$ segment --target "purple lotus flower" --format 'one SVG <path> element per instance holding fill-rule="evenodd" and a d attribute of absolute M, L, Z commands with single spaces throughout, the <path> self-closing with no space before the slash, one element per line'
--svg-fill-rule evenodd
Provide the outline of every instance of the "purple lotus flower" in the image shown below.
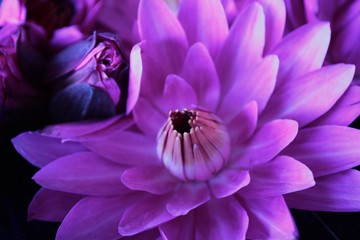
<path fill-rule="evenodd" d="M 285 0 L 288 13 L 288 27 L 290 30 L 309 22 L 324 21 L 331 21 L 332 35 L 329 52 L 326 60 L 331 63 L 336 63 L 341 62 L 356 64 L 356 77 L 360 77 L 360 42 L 359 44 L 360 32 L 359 28 L 360 20 L 359 12 L 360 10 L 360 1 L 355 0 L 337 1 L 320 0 L 318 1 L 301 1 Z"/>
<path fill-rule="evenodd" d="M 46 80 L 48 85 L 53 89 L 54 95 L 50 108 L 52 115 L 59 121 L 70 121 L 94 118 L 103 118 L 112 116 L 116 114 L 125 112 L 128 94 L 127 90 L 128 84 L 128 57 L 124 52 L 124 48 L 116 35 L 104 33 L 95 34 L 86 39 L 70 45 L 53 57 L 47 68 L 47 75 Z"/>
<path fill-rule="evenodd" d="M 312 23 L 299 28 L 276 43 L 267 32 L 268 20 L 284 23 L 285 14 L 271 18 L 259 3 L 248 4 L 239 14 L 229 29 L 224 10 L 220 1 L 183 0 L 177 18 L 164 2 L 155 0 L 141 0 L 138 12 L 138 27 L 142 42 L 134 47 L 130 56 L 130 88 L 139 93 L 127 104 L 133 108 L 132 114 L 125 118 L 115 118 L 89 124 L 67 124 L 50 126 L 39 132 L 24 133 L 13 139 L 14 146 L 28 161 L 41 169 L 33 179 L 43 187 L 34 198 L 29 209 L 29 218 L 50 221 L 62 221 L 56 239 L 115 239 L 126 236 L 142 239 L 153 239 L 157 236 L 167 239 L 250 239 L 292 239 L 299 236 L 288 207 L 312 210 L 341 211 L 359 211 L 360 173 L 349 169 L 359 164 L 360 131 L 346 127 L 359 113 L 359 87 L 350 85 L 354 72 L 354 65 L 340 64 L 322 67 L 330 39 L 330 29 L 327 23 Z"/>

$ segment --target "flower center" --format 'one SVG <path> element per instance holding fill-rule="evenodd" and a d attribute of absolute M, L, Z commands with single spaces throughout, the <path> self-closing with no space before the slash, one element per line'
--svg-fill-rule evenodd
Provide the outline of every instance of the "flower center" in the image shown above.
<path fill-rule="evenodd" d="M 219 118 L 212 113 L 202 110 L 189 110 L 185 109 L 182 111 L 170 111 L 168 120 L 158 134 L 157 151 L 159 157 L 167 169 L 175 176 L 183 180 L 188 180 L 203 181 L 208 179 L 220 171 L 228 160 L 230 152 L 230 139 L 226 129 Z"/>

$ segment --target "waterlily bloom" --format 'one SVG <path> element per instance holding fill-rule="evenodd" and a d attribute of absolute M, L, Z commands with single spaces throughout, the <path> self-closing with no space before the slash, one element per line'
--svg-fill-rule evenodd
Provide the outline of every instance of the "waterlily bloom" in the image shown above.
<path fill-rule="evenodd" d="M 113 116 L 117 113 L 124 113 L 126 106 L 128 80 L 128 58 L 124 52 L 124 48 L 116 35 L 104 33 L 95 34 L 84 40 L 71 44 L 53 57 L 47 68 L 46 81 L 53 88 L 54 94 L 50 108 L 52 115 L 59 121 L 67 121 L 80 120 L 92 118 L 101 118 Z"/>
<path fill-rule="evenodd" d="M 360 8 L 360 1 L 356 0 L 334 1 L 323 0 L 309 1 L 286 0 L 285 2 L 288 13 L 288 28 L 291 30 L 309 22 L 324 21 L 331 21 L 332 35 L 327 61 L 331 63 L 335 63 L 342 62 L 356 64 L 356 78 L 359 78 L 360 74 L 360 57 L 359 59 L 360 51 L 360 28 L 359 30 L 360 18 L 359 14 Z"/>
<path fill-rule="evenodd" d="M 311 23 L 294 31 L 267 50 L 267 20 L 272 18 L 258 2 L 246 6 L 236 18 L 230 28 L 221 2 L 217 0 L 182 0 L 177 17 L 164 2 L 155 0 L 141 0 L 138 11 L 138 28 L 142 42 L 133 47 L 130 57 L 130 88 L 138 94 L 126 104 L 133 113 L 124 118 L 115 118 L 89 124 L 66 124 L 50 126 L 39 132 L 26 132 L 13 139 L 14 146 L 29 162 L 41 168 L 33 178 L 42 188 L 34 198 L 29 208 L 30 218 L 51 221 L 62 221 L 56 239 L 115 239 L 123 237 L 153 239 L 157 236 L 166 239 L 292 239 L 299 236 L 288 207 L 312 210 L 341 211 L 356 211 L 360 209 L 360 173 L 350 169 L 360 163 L 360 131 L 346 127 L 359 113 L 359 87 L 351 84 L 354 73 L 354 65 L 339 64 L 322 67 L 330 39 L 330 29 L 327 23 Z M 285 14 L 275 17 L 284 22 Z"/>

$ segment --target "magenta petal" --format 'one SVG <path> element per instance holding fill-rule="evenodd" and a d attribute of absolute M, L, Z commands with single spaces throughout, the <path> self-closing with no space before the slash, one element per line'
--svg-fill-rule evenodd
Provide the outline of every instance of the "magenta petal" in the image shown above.
<path fill-rule="evenodd" d="M 81 31 L 78 26 L 77 26 L 71 25 L 73 26 L 63 27 L 58 29 L 54 31 L 54 34 L 51 40 L 51 46 L 52 46 L 57 49 L 61 49 L 83 39 L 84 37 L 83 33 Z"/>
<path fill-rule="evenodd" d="M 166 105 L 168 111 L 179 109 L 180 111 L 185 108 L 189 109 L 193 105 L 197 106 L 197 96 L 192 86 L 188 83 L 182 78 L 177 75 L 171 74 L 166 78 L 165 83 L 163 96 L 165 105 Z"/>
<path fill-rule="evenodd" d="M 244 171 L 239 169 L 225 169 L 216 176 L 209 180 L 209 186 L 212 193 L 216 198 L 221 198 L 226 197 L 235 193 L 236 192 L 240 189 L 249 184 L 250 180 L 250 176 L 248 171 Z"/>
<path fill-rule="evenodd" d="M 121 166 L 98 156 L 93 153 L 87 152 L 81 152 L 63 157 L 49 164 L 37 172 L 33 178 L 39 185 L 49 189 L 73 193 L 91 195 L 105 195 L 109 196 L 123 193 L 128 191 L 121 182 L 121 176 L 123 169 Z"/>
<path fill-rule="evenodd" d="M 283 1 L 260 0 L 258 2 L 262 5 L 265 15 L 266 31 L 265 29 L 266 38 L 264 50 L 264 53 L 267 53 L 275 46 L 280 42 L 283 36 L 284 28 L 285 28 L 286 12 L 285 5 Z"/>
<path fill-rule="evenodd" d="M 308 167 L 293 158 L 286 156 L 280 156 L 275 158 L 275 159 L 256 168 L 250 172 L 251 181 L 249 185 L 242 189 L 241 189 L 239 194 L 245 198 L 263 198 L 281 195 L 305 189 L 314 186 L 315 182 L 312 173 Z"/>
<path fill-rule="evenodd" d="M 324 125 L 338 125 L 347 126 L 351 124 L 360 114 L 360 105 L 359 107 L 360 102 L 359 98 L 360 94 L 360 86 L 355 85 L 351 85 L 348 89 L 344 94 L 336 103 L 330 110 L 310 124 L 311 126 Z"/>
<path fill-rule="evenodd" d="M 29 206 L 28 213 L 28 219 L 30 220 L 34 219 L 46 221 L 62 221 L 67 214 L 70 210 L 79 200 L 83 198 L 83 196 L 75 194 L 68 193 L 50 190 L 43 188 L 41 188 L 36 194 L 32 200 Z"/>
<path fill-rule="evenodd" d="M 93 152 L 114 162 L 126 165 L 134 166 L 151 165 L 157 165 L 161 163 L 158 159 L 156 151 L 156 143 L 142 134 L 136 133 L 129 131 L 119 131 L 117 134 L 111 135 L 104 139 L 93 141 L 83 142 L 84 146 Z"/>
<path fill-rule="evenodd" d="M 340 126 L 330 126 L 322 126 L 300 130 L 298 135 L 292 143 L 285 149 L 283 153 L 292 156 L 306 165 L 311 169 L 316 177 L 327 175 L 349 169 L 358 165 L 360 165 L 360 131 L 356 129 Z"/>
<path fill-rule="evenodd" d="M 217 0 L 213 1 L 201 0 L 196 1 L 190 0 L 182 0 L 180 9 L 178 15 L 179 20 L 184 28 L 188 38 L 189 44 L 191 45 L 198 42 L 202 42 L 206 46 L 210 53 L 213 57 L 217 56 L 222 45 L 228 33 L 228 26 L 225 13 L 223 8 L 221 2 Z"/>
<path fill-rule="evenodd" d="M 181 67 L 187 47 L 187 41 L 185 33 L 181 25 L 175 15 L 173 14 L 164 1 L 152 0 L 141 0 L 139 6 L 138 14 L 139 32 L 142 40 L 145 40 L 151 43 L 152 47 L 147 49 L 154 58 L 159 59 L 168 71 L 167 73 L 177 73 Z"/>
<path fill-rule="evenodd" d="M 270 100 L 266 109 L 260 119 L 260 121 L 266 121 L 279 118 L 288 118 L 296 120 L 299 123 L 300 127 L 304 126 L 320 116 L 330 109 L 346 90 L 349 86 L 352 80 L 354 73 L 354 65 L 339 64 L 327 66 L 304 76 L 295 81 L 289 81 L 282 84 Z"/>
<path fill-rule="evenodd" d="M 104 239 L 116 239 L 120 238 L 117 227 L 121 217 L 127 205 L 130 204 L 130 200 L 134 201 L 134 198 L 130 198 L 128 195 L 123 197 L 109 197 L 105 198 L 101 197 L 88 197 L 83 199 L 76 204 L 65 218 L 59 228 L 56 238 L 57 240 L 64 239 L 70 240 L 87 239 L 91 240 Z"/>
<path fill-rule="evenodd" d="M 45 128 L 41 131 L 41 134 L 51 137 L 68 139 L 71 138 L 79 137 L 84 135 L 89 134 L 107 127 L 119 120 L 122 116 L 117 116 L 112 118 L 100 121 L 87 121 L 81 122 L 67 123 L 49 126 Z"/>
<path fill-rule="evenodd" d="M 290 212 L 282 196 L 277 197 L 253 199 L 245 201 L 243 204 L 249 216 L 250 221 L 248 231 L 246 237 L 250 239 L 297 239 L 298 235 L 297 229 Z"/>
<path fill-rule="evenodd" d="M 14 0 L 4 0 L 1 2 L 0 15 L 0 25 L 2 26 L 10 23 L 11 24 L 22 24 L 26 19 L 26 10 L 25 6 L 20 2 L 22 1 Z"/>
<path fill-rule="evenodd" d="M 185 60 L 183 68 L 181 72 L 181 76 L 193 87 L 196 93 L 198 98 L 198 102 L 200 106 L 212 111 L 216 108 L 219 100 L 220 90 L 220 84 L 218 76 L 213 62 L 209 53 L 204 45 L 200 43 L 195 43 L 189 50 Z"/>
<path fill-rule="evenodd" d="M 229 129 L 230 129 L 229 134 L 233 144 L 237 144 L 246 141 L 254 132 L 257 126 L 258 109 L 257 104 L 255 101 L 251 101 L 246 105 L 240 113 L 233 118 L 230 122 L 226 124 L 228 130 Z"/>
<path fill-rule="evenodd" d="M 189 182 L 191 183 L 184 183 L 179 185 L 172 197 L 168 201 L 166 205 L 168 212 L 174 216 L 178 216 L 187 214 L 191 210 L 202 204 L 210 199 L 210 193 L 208 188 L 205 183 L 199 182 L 198 183 L 194 182 L 195 183 Z"/>
<path fill-rule="evenodd" d="M 235 81 L 232 87 L 222 100 L 220 105 L 219 110 L 221 116 L 225 116 L 225 121 L 232 118 L 241 111 L 242 107 L 249 102 L 254 100 L 257 102 L 258 106 L 259 113 L 261 113 L 265 107 L 274 89 L 279 65 L 279 61 L 277 56 L 271 55 L 268 56 L 251 70 L 251 73 L 247 79 L 243 79 Z"/>
<path fill-rule="evenodd" d="M 62 143 L 61 139 L 46 137 L 38 133 L 34 132 L 27 132 L 23 133 L 12 139 L 13 144 L 18 153 L 19 153 L 32 164 L 38 167 L 43 167 L 53 161 L 60 157 L 70 154 L 87 150 L 79 143 L 68 142 Z"/>
<path fill-rule="evenodd" d="M 173 176 L 162 166 L 147 166 L 143 167 L 131 168 L 123 172 L 121 178 L 122 182 L 129 188 L 133 190 L 139 190 L 146 191 L 153 194 L 165 194 L 169 192 L 174 189 L 179 181 Z"/>
<path fill-rule="evenodd" d="M 234 81 L 244 78 L 244 72 L 246 73 L 251 69 L 253 69 L 254 64 L 258 63 L 262 58 L 265 39 L 265 18 L 261 5 L 255 2 L 255 3 L 249 5 L 236 19 L 231 28 L 220 55 L 216 64 L 222 86 L 222 94 L 226 93 L 231 87 Z"/>
<path fill-rule="evenodd" d="M 149 195 L 148 194 L 136 199 L 125 211 L 120 221 L 118 228 L 120 234 L 126 236 L 134 235 L 134 234 L 142 232 L 145 230 L 150 229 L 174 218 L 166 209 L 165 205 L 167 200 L 165 197 Z"/>
<path fill-rule="evenodd" d="M 277 86 L 282 86 L 282 84 L 292 78 L 296 78 L 309 72 L 318 69 L 322 66 L 329 45 L 330 37 L 330 27 L 328 23 L 319 22 L 305 25 L 288 34 L 270 53 L 278 55 L 281 63 L 277 82 Z"/>
<path fill-rule="evenodd" d="M 315 211 L 328 211 L 343 212 L 360 211 L 360 172 L 356 170 L 348 170 L 335 174 L 316 178 L 316 184 L 314 187 L 298 192 L 286 195 L 286 201 L 290 208 L 294 208 Z"/>
<path fill-rule="evenodd" d="M 245 235 L 248 227 L 249 218 L 245 210 L 236 199 L 232 197 L 229 197 L 218 200 L 213 200 L 201 206 L 200 208 L 196 209 L 196 238 L 193 239 L 205 239 L 209 240 L 230 239 L 245 239 Z"/>
<path fill-rule="evenodd" d="M 141 79 L 143 69 L 142 66 L 142 60 L 140 44 L 136 44 L 132 49 L 130 55 L 130 60 L 129 66 L 130 64 L 129 75 L 129 82 L 128 95 L 126 109 L 126 113 L 129 114 L 134 107 L 137 101 L 139 96 Z"/>
<path fill-rule="evenodd" d="M 237 149 L 238 153 L 233 154 L 240 154 L 236 161 L 231 164 L 231 165 L 247 169 L 251 169 L 258 165 L 263 164 L 269 161 L 273 158 L 291 142 L 295 137 L 298 131 L 298 125 L 295 121 L 289 120 L 275 120 L 271 122 L 266 124 L 257 130 L 253 136 L 253 137 L 243 144 L 240 144 Z"/>
<path fill-rule="evenodd" d="M 192 239 L 196 239 L 195 233 L 196 225 L 196 213 L 195 215 L 196 210 L 193 211 L 188 213 L 187 215 L 178 217 L 174 219 L 159 226 L 159 229 L 163 238 L 163 239 L 168 240 L 170 239 L 175 240 Z"/>
<path fill-rule="evenodd" d="M 166 115 L 161 112 L 163 111 L 158 109 L 148 101 L 144 98 L 139 98 L 137 104 L 134 109 L 133 112 L 134 118 L 137 125 L 146 135 L 153 139 L 156 139 L 158 132 L 166 121 L 167 120 Z"/>

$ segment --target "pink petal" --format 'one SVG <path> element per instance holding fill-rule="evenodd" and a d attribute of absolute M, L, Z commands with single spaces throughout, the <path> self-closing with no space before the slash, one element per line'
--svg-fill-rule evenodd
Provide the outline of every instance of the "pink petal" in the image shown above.
<path fill-rule="evenodd" d="M 167 202 L 166 207 L 169 213 L 175 216 L 185 215 L 191 210 L 206 202 L 210 199 L 210 193 L 205 183 L 199 182 L 190 182 L 188 183 L 184 183 L 180 185 L 174 190 L 176 191 L 173 195 Z"/>
<path fill-rule="evenodd" d="M 224 116 L 225 121 L 231 119 L 243 109 L 241 108 L 251 101 L 255 100 L 258 104 L 259 112 L 262 112 L 266 105 L 272 93 L 275 86 L 276 78 L 279 65 L 279 61 L 277 57 L 273 55 L 268 56 L 251 70 L 251 73 L 247 79 L 242 79 L 237 80 L 229 91 L 224 97 L 220 105 L 219 110 L 221 116 Z"/>
<path fill-rule="evenodd" d="M 261 60 L 263 53 L 263 49 L 265 42 L 265 19 L 262 7 L 257 3 L 253 3 L 248 6 L 236 19 L 231 28 L 228 36 L 225 42 L 217 62 L 216 61 L 217 68 L 222 85 L 222 93 L 225 94 L 231 87 L 234 81 L 239 81 L 244 78 L 244 73 L 246 73 L 257 63 Z"/>
<path fill-rule="evenodd" d="M 200 106 L 212 111 L 216 108 L 219 100 L 220 88 L 220 84 L 218 76 L 213 62 L 210 55 L 205 46 L 201 43 L 195 43 L 189 50 L 185 60 L 183 68 L 181 72 L 181 76 L 193 87 L 196 93 L 198 98 L 198 102 Z"/>
<path fill-rule="evenodd" d="M 129 82 L 128 95 L 126 109 L 126 113 L 129 114 L 134 107 L 139 97 L 140 89 L 141 78 L 143 70 L 142 64 L 142 60 L 140 44 L 136 44 L 132 49 L 130 55 L 129 66 L 130 64 L 129 75 Z"/>
<path fill-rule="evenodd" d="M 351 124 L 360 114 L 360 105 L 359 107 L 360 101 L 359 97 L 360 95 L 360 86 L 355 85 L 351 85 L 339 100 L 335 104 L 330 110 L 310 124 L 311 126 L 324 125 L 340 125 L 347 126 Z"/>
<path fill-rule="evenodd" d="M 0 25 L 2 26 L 8 24 L 6 23 L 15 24 L 22 24 L 26 19 L 26 10 L 25 6 L 20 2 L 22 1 L 14 0 L 4 0 L 1 2 L 0 15 Z"/>
<path fill-rule="evenodd" d="M 299 192 L 286 195 L 286 200 L 289 206 L 290 207 L 300 209 L 315 211 L 324 211 L 347 212 L 360 211 L 360 172 L 356 170 L 348 170 L 335 174 L 316 178 L 316 185 L 313 187 Z"/>
<path fill-rule="evenodd" d="M 84 121 L 71 123 L 67 123 L 49 126 L 43 129 L 40 133 L 46 136 L 57 138 L 62 138 L 66 139 L 73 138 L 92 133 L 101 129 L 105 128 L 109 126 L 123 117 L 121 116 L 117 116 L 112 118 L 100 121 L 99 120 L 95 121 Z"/>
<path fill-rule="evenodd" d="M 182 78 L 177 75 L 171 74 L 166 78 L 165 83 L 163 96 L 165 105 L 166 105 L 168 111 L 179 109 L 177 110 L 182 110 L 185 108 L 189 109 L 193 105 L 197 105 L 197 96 L 192 86 L 188 83 Z"/>
<path fill-rule="evenodd" d="M 29 206 L 28 213 L 28 220 L 36 219 L 46 221 L 57 221 L 61 222 L 71 209 L 79 200 L 83 198 L 83 196 L 75 194 L 68 193 L 50 190 L 43 188 L 41 188 L 36 194 L 32 200 Z"/>
<path fill-rule="evenodd" d="M 291 156 L 300 161 L 310 168 L 316 177 L 327 175 L 349 169 L 358 165 L 360 165 L 360 131 L 356 129 L 345 127 L 328 125 L 330 126 L 322 126 L 300 130 L 298 135 L 292 143 L 285 149 L 283 153 Z"/>
<path fill-rule="evenodd" d="M 162 166 L 146 166 L 144 167 L 131 168 L 123 172 L 121 178 L 122 182 L 130 189 L 135 190 L 146 191 L 153 194 L 161 194 L 159 195 L 165 194 L 171 191 L 175 188 L 179 181 L 173 176 Z"/>
<path fill-rule="evenodd" d="M 227 239 L 245 239 L 245 236 L 248 226 L 249 219 L 247 213 L 236 199 L 232 197 L 215 200 L 210 201 L 196 210 L 196 233 L 195 231 L 196 239 L 206 239 L 210 240 Z"/>
<path fill-rule="evenodd" d="M 278 55 L 281 63 L 277 82 L 277 86 L 281 86 L 290 79 L 294 79 L 311 71 L 318 69 L 322 66 L 329 45 L 330 37 L 330 28 L 328 23 L 319 22 L 317 23 L 311 23 L 301 27 L 290 33 L 270 52 L 277 55 Z"/>
<path fill-rule="evenodd" d="M 116 134 L 110 136 L 104 140 L 83 142 L 83 145 L 91 151 L 95 153 L 116 163 L 133 166 L 152 165 L 157 165 L 161 163 L 158 159 L 156 151 L 156 142 L 152 140 L 141 134 L 129 131 L 121 131 Z"/>
<path fill-rule="evenodd" d="M 73 26 L 63 27 L 58 29 L 54 31 L 54 34 L 52 38 L 50 43 L 53 48 L 57 49 L 61 49 L 66 47 L 78 41 L 83 39 L 84 37 L 83 33 L 81 31 L 78 26 L 72 25 Z"/>
<path fill-rule="evenodd" d="M 250 173 L 251 180 L 249 185 L 240 190 L 239 194 L 245 198 L 263 198 L 281 195 L 305 189 L 314 186 L 315 182 L 312 173 L 308 167 L 293 158 L 286 156 L 279 156 L 273 160 L 258 167 L 252 170 Z"/>
<path fill-rule="evenodd" d="M 93 195 L 105 195 L 109 196 L 123 193 L 128 191 L 121 182 L 121 175 L 124 169 L 119 165 L 106 160 L 90 152 L 80 152 L 60 158 L 46 166 L 36 173 L 33 179 L 40 185 L 46 188 L 54 190 L 80 194 Z"/>
<path fill-rule="evenodd" d="M 262 5 L 265 15 L 266 30 L 265 31 L 266 37 L 264 52 L 267 53 L 275 46 L 280 42 L 283 36 L 284 28 L 285 28 L 286 12 L 285 5 L 283 1 L 261 0 L 258 2 Z"/>
<path fill-rule="evenodd" d="M 118 230 L 121 235 L 128 236 L 133 235 L 137 233 L 143 232 L 145 230 L 150 229 L 170 220 L 174 218 L 171 214 L 168 213 L 165 206 L 166 202 L 166 198 L 146 194 L 138 198 L 130 205 L 129 204 L 122 217 L 118 226 Z"/>
<path fill-rule="evenodd" d="M 298 234 L 297 229 L 290 212 L 282 196 L 277 196 L 278 197 L 252 199 L 244 201 L 243 204 L 250 219 L 249 226 L 246 237 L 250 239 L 298 239 Z"/>
<path fill-rule="evenodd" d="M 263 122 L 271 119 L 284 118 L 289 118 L 298 121 L 300 127 L 304 126 L 320 116 L 330 109 L 346 90 L 350 84 L 354 73 L 354 65 L 337 64 L 327 66 L 297 79 L 296 81 L 290 81 L 282 84 L 281 88 L 279 88 L 270 100 L 266 109 L 260 119 Z"/>
<path fill-rule="evenodd" d="M 291 142 L 295 137 L 298 131 L 298 125 L 295 121 L 289 120 L 275 120 L 271 122 L 266 124 L 257 130 L 253 136 L 253 137 L 244 143 L 239 145 L 238 148 L 233 151 L 235 156 L 240 155 L 235 162 L 231 163 L 231 166 L 235 166 L 240 167 L 247 169 L 252 169 L 257 166 L 265 163 L 269 161 L 273 158 Z M 235 153 L 235 150 L 239 152 Z"/>
<path fill-rule="evenodd" d="M 239 169 L 224 169 L 216 176 L 209 180 L 209 186 L 213 195 L 217 198 L 221 198 L 226 197 L 233 194 L 239 190 L 240 189 L 249 184 L 250 180 L 250 176 L 248 171 L 246 171 Z"/>
<path fill-rule="evenodd" d="M 90 239 L 94 240 L 99 239 L 116 239 L 120 238 L 117 227 L 121 217 L 127 205 L 131 204 L 131 201 L 134 201 L 134 197 L 123 196 L 121 197 L 88 197 L 83 199 L 76 204 L 65 218 L 59 228 L 56 237 L 57 240 L 64 239 Z"/>
<path fill-rule="evenodd" d="M 223 44 L 228 33 L 228 26 L 224 10 L 222 6 L 220 1 L 216 0 L 209 1 L 205 0 L 194 1 L 192 0 L 183 0 L 178 14 L 179 21 L 180 21 L 187 35 L 190 46 L 191 45 L 198 42 L 202 42 L 206 47 L 209 51 L 212 56 L 217 56 Z"/>
<path fill-rule="evenodd" d="M 151 48 L 148 48 L 149 54 L 155 58 L 153 59 L 161 60 L 161 63 L 165 66 L 164 69 L 168 70 L 167 74 L 172 73 L 177 73 L 182 65 L 187 47 L 187 41 L 185 33 L 181 25 L 176 17 L 167 6 L 164 1 L 152 0 L 141 0 L 139 6 L 138 14 L 139 32 L 142 40 L 145 40 L 151 43 Z"/>
<path fill-rule="evenodd" d="M 243 110 L 228 123 L 226 125 L 229 132 L 230 138 L 231 139 L 233 144 L 237 144 L 246 141 L 254 132 L 257 126 L 258 109 L 257 104 L 255 101 L 250 101 L 243 109 Z"/>
<path fill-rule="evenodd" d="M 83 151 L 87 150 L 79 143 L 68 142 L 62 143 L 61 139 L 47 137 L 35 132 L 25 132 L 12 139 L 12 142 L 17 152 L 21 154 L 25 159 L 35 166 L 39 167 L 43 167 L 50 163 L 58 158 L 74 153 Z"/>
<path fill-rule="evenodd" d="M 156 139 L 158 133 L 162 126 L 166 121 L 167 120 L 166 115 L 162 112 L 163 111 L 158 109 L 148 101 L 144 98 L 139 98 L 136 106 L 133 111 L 134 118 L 137 125 L 146 135 L 153 139 Z"/>

